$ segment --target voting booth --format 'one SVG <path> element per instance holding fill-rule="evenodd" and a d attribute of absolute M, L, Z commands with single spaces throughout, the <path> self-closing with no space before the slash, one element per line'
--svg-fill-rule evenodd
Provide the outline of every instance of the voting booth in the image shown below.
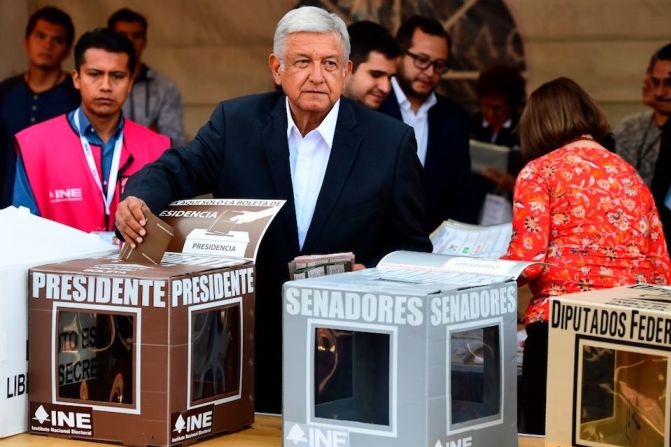
<path fill-rule="evenodd" d="M 669 375 L 671 364 L 671 289 L 646 285 L 639 285 L 564 295 L 554 299 L 551 304 L 549 339 L 546 446 L 632 446 L 660 447 L 671 445 L 669 397 L 671 390 Z"/>
<path fill-rule="evenodd" d="M 283 437 L 285 446 L 416 447 L 517 445 L 516 408 L 516 277 L 527 264 L 510 261 L 489 261 L 410 252 L 396 252 L 385 257 L 375 269 L 288 282 L 284 285 L 283 302 Z"/>
<path fill-rule="evenodd" d="M 259 243 L 267 226 L 282 205 L 283 201 L 195 200 L 175 202 L 160 216 L 176 233 L 159 265 L 123 262 L 116 257 L 89 258 L 32 268 L 30 274 L 30 431 L 37 434 L 124 443 L 130 445 L 185 445 L 218 433 L 240 430 L 254 422 L 254 370 L 253 359 L 254 307 L 256 277 L 254 262 Z M 205 245 L 211 245 L 209 254 L 183 254 L 187 236 L 199 226 L 205 235 L 223 214 L 245 216 L 230 222 L 231 227 L 248 234 L 250 240 L 241 256 L 223 256 L 229 241 L 227 231 L 212 234 Z"/>
<path fill-rule="evenodd" d="M 8 207 L 0 211 L 0 245 L 2 249 L 0 256 L 0 292 L 3 309 L 0 313 L 0 382 L 3 388 L 0 394 L 0 438 L 27 431 L 28 399 L 28 360 L 27 356 L 28 324 L 28 271 L 30 267 L 44 263 L 97 254 L 111 253 L 115 248 L 112 244 L 104 241 L 97 236 L 33 215 L 25 208 Z"/>

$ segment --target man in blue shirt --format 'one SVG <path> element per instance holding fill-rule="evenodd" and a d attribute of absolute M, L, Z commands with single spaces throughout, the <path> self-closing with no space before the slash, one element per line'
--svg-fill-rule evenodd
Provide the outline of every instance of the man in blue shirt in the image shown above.
<path fill-rule="evenodd" d="M 32 125 L 73 110 L 80 102 L 79 93 L 74 87 L 70 76 L 61 69 L 62 62 L 69 54 L 74 38 L 74 27 L 68 14 L 56 7 L 45 7 L 34 13 L 27 24 L 25 36 L 26 52 L 29 63 L 28 70 L 20 75 L 9 78 L 0 83 L 0 208 L 10 205 L 12 201 L 13 188 L 16 160 L 13 142 L 15 134 Z"/>
<path fill-rule="evenodd" d="M 73 129 L 79 129 L 80 135 L 84 137 L 90 145 L 101 148 L 101 166 L 103 183 L 103 187 L 106 193 L 107 183 L 115 145 L 123 129 L 123 117 L 120 118 L 116 127 L 110 138 L 105 141 L 101 138 L 94 128 L 81 108 L 72 111 L 67 114 L 68 121 Z M 23 206 L 29 208 L 32 214 L 40 215 L 38 207 L 27 176 L 26 171 L 20 156 L 16 165 L 16 173 L 13 191 L 13 206 Z M 76 116 L 79 125 L 78 127 L 75 121 Z"/>
<path fill-rule="evenodd" d="M 72 73 L 74 84 L 81 94 L 81 106 L 74 111 L 54 118 L 19 132 L 15 138 L 18 156 L 14 192 L 14 205 L 28 207 L 33 213 L 85 231 L 109 232 L 113 226 L 113 215 L 127 177 L 158 157 L 169 145 L 169 139 L 123 117 L 121 108 L 132 86 L 131 74 L 135 64 L 135 55 L 131 42 L 122 35 L 107 29 L 97 29 L 84 34 L 75 45 L 75 69 Z"/>

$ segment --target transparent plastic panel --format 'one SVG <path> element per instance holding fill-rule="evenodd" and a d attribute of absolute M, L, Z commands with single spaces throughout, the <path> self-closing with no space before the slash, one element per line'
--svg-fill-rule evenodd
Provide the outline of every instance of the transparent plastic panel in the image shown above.
<path fill-rule="evenodd" d="M 232 305 L 216 309 L 199 312 L 192 314 L 191 353 L 191 398 L 192 402 L 238 394 L 239 388 L 241 354 L 240 349 L 240 305 Z"/>
<path fill-rule="evenodd" d="M 133 404 L 133 393 L 135 368 L 134 361 L 135 318 L 131 315 L 99 313 L 81 311 L 59 310 L 57 317 L 58 332 L 57 355 L 58 362 L 57 381 L 57 394 L 59 398 L 113 403 L 118 404 Z"/>
<path fill-rule="evenodd" d="M 390 378 L 390 335 L 386 334 L 324 328 L 315 328 L 314 364 L 314 413 L 316 417 L 342 420 L 381 425 L 389 425 Z"/>
<path fill-rule="evenodd" d="M 450 418 L 451 424 L 460 424 L 470 422 L 476 424 L 479 419 L 491 417 L 500 414 L 501 378 L 501 358 L 499 325 L 454 332 L 450 333 L 450 360 L 449 369 L 450 373 L 451 411 Z"/>
<path fill-rule="evenodd" d="M 668 446 L 668 433 L 665 437 L 665 426 L 668 418 L 666 397 L 667 383 L 667 357 L 640 352 L 612 349 L 586 343 L 581 348 L 581 369 L 579 377 L 579 386 L 581 386 L 579 439 L 589 445 L 620 446 Z"/>

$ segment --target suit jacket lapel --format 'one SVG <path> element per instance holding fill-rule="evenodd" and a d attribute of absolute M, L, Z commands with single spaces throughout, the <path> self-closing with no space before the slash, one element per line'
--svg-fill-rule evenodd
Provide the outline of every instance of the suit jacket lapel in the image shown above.
<path fill-rule="evenodd" d="M 352 104 L 348 100 L 341 98 L 340 108 L 336 125 L 336 129 L 327 167 L 311 222 L 302 251 L 309 254 L 318 239 L 323 226 L 330 216 L 343 188 L 356 157 L 362 138 L 357 134 L 353 130 L 357 123 Z"/>
<path fill-rule="evenodd" d="M 265 146 L 265 150 L 270 172 L 278 198 L 285 199 L 286 203 L 281 211 L 292 242 L 298 250 L 298 234 L 289 159 L 289 151 L 287 137 L 287 127 L 288 123 L 286 113 L 285 96 L 282 95 L 271 112 L 260 143 Z"/>

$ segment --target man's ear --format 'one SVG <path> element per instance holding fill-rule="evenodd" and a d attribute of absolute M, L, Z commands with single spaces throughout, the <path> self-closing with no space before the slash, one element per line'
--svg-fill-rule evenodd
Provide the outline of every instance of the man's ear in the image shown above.
<path fill-rule="evenodd" d="M 277 86 L 281 85 L 281 74 L 282 66 L 280 58 L 276 54 L 272 53 L 269 57 L 269 67 L 274 81 Z"/>
<path fill-rule="evenodd" d="M 74 87 L 78 90 L 80 90 L 80 86 L 79 81 L 80 81 L 79 76 L 79 72 L 75 69 L 73 69 L 71 73 L 71 75 Z"/>
<path fill-rule="evenodd" d="M 353 64 L 351 60 L 348 60 L 344 67 L 345 73 L 345 82 L 348 82 L 352 73 L 352 70 Z"/>

